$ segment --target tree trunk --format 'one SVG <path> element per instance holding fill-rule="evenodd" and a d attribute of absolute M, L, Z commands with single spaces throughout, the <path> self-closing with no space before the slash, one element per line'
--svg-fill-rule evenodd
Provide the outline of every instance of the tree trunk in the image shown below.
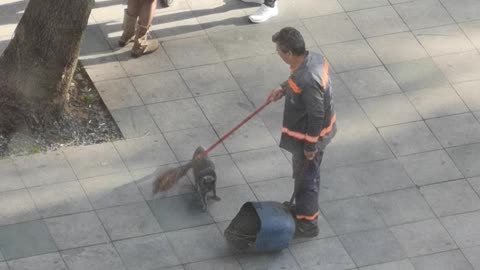
<path fill-rule="evenodd" d="M 67 91 L 73 77 L 79 54 L 81 39 L 88 22 L 88 18 L 95 0 L 30 0 L 28 5 L 15 31 L 14 37 L 0 58 L 0 102 L 1 114 L 10 111 L 19 112 L 28 122 L 32 119 L 38 124 L 42 125 L 62 115 L 65 102 L 68 98 Z"/>

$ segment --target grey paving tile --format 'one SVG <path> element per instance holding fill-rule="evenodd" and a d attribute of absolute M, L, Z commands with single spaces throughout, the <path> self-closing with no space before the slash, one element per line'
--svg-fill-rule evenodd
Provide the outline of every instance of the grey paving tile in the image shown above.
<path fill-rule="evenodd" d="M 359 197 L 365 195 L 365 194 L 360 184 L 356 179 L 355 172 L 348 167 L 340 167 L 336 168 L 327 168 L 321 172 L 320 191 L 319 198 L 320 202 L 325 201 L 343 199 L 354 197 Z"/>
<path fill-rule="evenodd" d="M 20 173 L 16 168 L 12 160 L 8 159 L 4 159 L 0 160 L 0 175 L 2 175 L 1 179 L 0 180 L 0 192 L 13 190 L 25 188 L 25 186 L 21 178 L 20 177 Z"/>
<path fill-rule="evenodd" d="M 473 145 L 468 145 L 457 147 L 447 149 L 447 151 L 453 160 L 458 169 L 461 171 L 464 176 L 469 177 L 480 175 L 480 161 L 478 157 L 480 153 L 480 144 L 475 144 Z"/>
<path fill-rule="evenodd" d="M 381 63 L 373 51 L 367 43 L 363 40 L 359 40 L 355 41 L 352 41 L 330 45 L 325 45 L 321 46 L 321 49 L 332 65 L 336 72 L 342 72 L 346 71 L 372 67 L 381 65 Z"/>
<path fill-rule="evenodd" d="M 26 156 L 15 157 L 14 162 L 21 177 L 26 186 L 28 187 L 69 181 L 76 180 L 76 177 L 62 152 L 59 151 L 55 152 L 49 152 L 45 154 L 38 154 Z"/>
<path fill-rule="evenodd" d="M 108 234 L 112 240 L 117 240 L 125 238 L 136 237 L 154 233 L 158 233 L 162 231 L 151 211 L 147 204 L 144 201 L 139 203 L 131 204 L 123 206 L 108 208 L 100 210 L 97 213 Z"/>
<path fill-rule="evenodd" d="M 78 214 L 46 219 L 45 222 L 56 244 L 60 250 L 73 248 L 109 242 L 109 239 L 100 221 L 94 212 L 87 212 Z"/>
<path fill-rule="evenodd" d="M 252 189 L 259 201 L 276 201 L 281 202 L 288 201 L 291 197 L 293 190 L 294 186 L 294 182 L 291 177 L 282 178 L 265 181 L 257 182 L 250 184 Z"/>
<path fill-rule="evenodd" d="M 116 56 L 118 60 L 128 76 L 133 76 L 144 75 L 152 73 L 156 73 L 164 71 L 174 70 L 175 67 L 169 57 L 161 45 L 161 47 L 158 50 L 151 54 L 147 57 L 139 58 L 133 58 L 131 55 L 130 48 L 126 47 L 122 49 L 117 52 Z"/>
<path fill-rule="evenodd" d="M 135 106 L 143 105 L 143 103 L 134 87 L 131 82 L 128 78 L 123 78 L 125 79 L 120 79 L 107 81 L 97 82 L 96 86 L 101 96 L 107 107 L 111 110 L 118 109 Z"/>
<path fill-rule="evenodd" d="M 93 210 L 79 182 L 74 181 L 72 182 L 68 182 L 51 185 L 40 186 L 34 188 L 30 188 L 30 193 L 38 209 L 40 214 L 43 218 Z"/>
<path fill-rule="evenodd" d="M 169 6 L 168 11 L 163 11 L 163 9 L 157 10 L 152 22 L 152 26 L 150 29 L 150 33 L 155 37 L 162 41 L 199 36 L 205 36 L 206 34 L 192 12 L 187 9 L 191 9 L 185 1 L 178 1 L 178 7 Z M 179 7 L 182 3 L 185 7 Z M 176 4 L 174 1 L 172 4 Z"/>
<path fill-rule="evenodd" d="M 193 98 L 148 105 L 147 107 L 156 123 L 162 132 L 166 132 L 198 127 L 205 126 L 209 124 L 207 120 Z"/>
<path fill-rule="evenodd" d="M 354 10 L 365 9 L 380 6 L 384 6 L 389 5 L 389 2 L 386 0 L 339 0 L 339 2 L 346 11 L 350 11 Z"/>
<path fill-rule="evenodd" d="M 336 270 L 349 269 L 355 267 L 355 265 L 349 255 L 344 248 L 339 240 L 336 238 L 329 238 L 320 240 L 316 240 L 293 245 L 289 248 L 302 269 L 329 269 Z"/>
<path fill-rule="evenodd" d="M 449 147 L 456 146 L 473 143 L 480 142 L 480 124 L 471 113 L 449 116 L 427 120 L 426 121 L 427 124 L 439 140 L 441 144 L 445 147 Z"/>
<path fill-rule="evenodd" d="M 177 71 L 169 71 L 167 72 L 157 73 L 134 77 L 130 78 L 135 88 L 142 100 L 146 104 L 150 104 L 167 101 L 192 97 L 192 95 L 180 76 Z"/>
<path fill-rule="evenodd" d="M 0 227 L 0 249 L 6 260 L 11 260 L 19 258 L 54 252 L 58 250 L 57 249 L 53 240 L 49 233 L 48 229 L 43 220 L 36 220 L 33 221 Z"/>
<path fill-rule="evenodd" d="M 422 120 L 420 116 L 404 94 L 393 94 L 391 95 L 377 97 L 361 100 L 359 102 L 362 107 L 369 118 L 377 128 L 378 127 L 393 125 L 415 121 Z"/>
<path fill-rule="evenodd" d="M 195 149 L 199 146 L 203 146 L 207 148 L 215 143 L 219 138 L 215 132 L 211 127 L 203 127 L 201 128 L 196 128 L 173 132 L 169 132 L 164 134 L 167 141 L 174 152 L 178 160 L 183 161 L 191 160 L 193 156 Z M 209 156 L 222 155 L 226 154 L 225 147 L 221 144 L 214 149 L 209 154 Z"/>
<path fill-rule="evenodd" d="M 331 89 L 333 89 L 334 93 L 334 98 L 335 102 L 353 102 L 354 98 L 351 92 L 342 80 L 340 76 L 340 75 L 335 74 L 331 74 L 330 78 L 331 82 Z"/>
<path fill-rule="evenodd" d="M 398 4 L 394 6 L 395 9 L 409 27 L 412 30 L 432 27 L 454 23 L 454 20 L 452 19 L 439 0 L 423 0 L 421 1 L 414 1 L 403 3 Z"/>
<path fill-rule="evenodd" d="M 100 5 L 93 8 L 91 14 L 96 22 L 100 23 L 101 22 L 105 22 L 111 20 L 122 18 L 124 13 L 123 14 L 124 7 L 121 0 L 114 0 L 116 1 L 112 1 L 109 5 L 106 5 L 106 3 L 101 3 L 104 5 Z M 101 1 L 99 3 L 103 2 L 105 1 Z"/>
<path fill-rule="evenodd" d="M 212 95 L 196 97 L 197 102 L 209 121 L 213 124 L 224 124 L 230 122 L 239 122 L 243 119 L 248 116 L 253 109 L 249 101 L 244 94 L 240 91 L 236 91 L 232 92 L 212 94 Z"/>
<path fill-rule="evenodd" d="M 0 252 L 0 261 L 4 261 L 5 259 L 2 253 L 1 254 L 1 249 Z"/>
<path fill-rule="evenodd" d="M 10 269 L 15 270 L 68 270 L 62 258 L 59 253 L 51 253 L 49 254 L 41 255 L 25 258 L 14 260 L 8 262 Z"/>
<path fill-rule="evenodd" d="M 180 74 L 185 81 L 188 87 L 192 93 L 196 96 L 202 95 L 222 92 L 239 90 L 239 87 L 236 82 L 232 75 L 224 63 L 218 63 L 220 64 L 207 65 L 185 69 L 179 71 Z"/>
<path fill-rule="evenodd" d="M 437 150 L 439 151 L 434 151 L 422 153 L 401 157 L 399 157 L 399 161 L 401 162 L 407 173 L 415 184 L 420 186 L 449 180 L 462 178 L 462 175 L 448 155 L 444 150 Z"/>
<path fill-rule="evenodd" d="M 121 205 L 142 201 L 143 201 L 143 198 L 132 178 L 128 173 L 123 173 L 119 174 L 115 174 L 91 178 L 80 181 L 94 209 L 98 209 Z"/>
<path fill-rule="evenodd" d="M 285 249 L 279 252 L 271 254 L 257 254 L 243 255 L 237 256 L 237 260 L 240 264 L 243 270 L 259 270 L 263 269 L 267 270 L 274 269 L 283 269 L 300 270 L 299 266 L 296 262 L 294 258 L 288 250 Z"/>
<path fill-rule="evenodd" d="M 369 37 L 378 36 L 395 33 L 406 31 L 408 31 L 408 27 L 404 24 L 402 20 L 391 6 L 386 6 L 382 7 L 379 7 L 350 12 L 349 16 L 365 37 Z"/>
<path fill-rule="evenodd" d="M 313 37 L 318 45 L 330 44 L 354 40 L 362 39 L 362 35 L 357 29 L 356 27 L 345 13 L 339 13 L 330 15 L 317 17 L 303 20 L 304 23 L 308 30 L 312 33 Z M 335 25 L 335 28 L 330 26 Z"/>
<path fill-rule="evenodd" d="M 232 157 L 234 161 L 237 165 L 247 182 L 253 182 L 278 178 L 281 177 L 290 177 L 292 173 L 290 164 L 278 147 L 272 147 L 268 148 L 237 153 L 233 154 Z"/>
<path fill-rule="evenodd" d="M 184 230 L 166 233 L 167 237 L 179 259 L 182 264 L 187 263 L 211 259 L 231 255 L 233 251 L 227 244 L 225 239 L 220 232 L 216 225 L 208 225 Z"/>
<path fill-rule="evenodd" d="M 441 221 L 444 225 L 459 247 L 462 248 L 477 246 L 480 244 L 480 233 L 478 227 L 480 224 L 480 211 L 474 212 L 452 216 L 441 218 Z"/>
<path fill-rule="evenodd" d="M 441 1 L 445 7 L 456 21 L 458 22 L 475 20 L 476 19 L 480 19 L 480 3 L 474 0 L 461 0 L 457 1 L 453 0 L 441 0 Z"/>
<path fill-rule="evenodd" d="M 111 244 L 103 244 L 99 245 L 81 248 L 67 250 L 61 252 L 63 258 L 67 265 L 70 270 L 83 270 L 87 269 L 94 270 L 126 270 L 126 269 L 120 257 L 117 252 Z"/>
<path fill-rule="evenodd" d="M 300 18 L 307 18 L 331 14 L 338 13 L 343 11 L 342 7 L 337 0 L 327 0 L 320 2 L 313 0 L 306 0 L 308 1 L 303 1 L 298 4 L 294 2 L 289 3 L 294 6 L 296 12 Z M 286 2 L 287 4 L 290 2 Z"/>
<path fill-rule="evenodd" d="M 406 255 L 403 249 L 392 233 L 385 229 L 380 229 L 354 233 L 340 236 L 341 241 L 357 266 L 363 266 L 394 261 L 405 258 Z"/>
<path fill-rule="evenodd" d="M 411 260 L 416 269 L 419 270 L 435 269 L 442 270 L 448 270 L 452 269 L 459 270 L 473 270 L 471 264 L 467 261 L 462 253 L 458 250 L 449 251 L 430 255 L 413 258 Z"/>
<path fill-rule="evenodd" d="M 434 211 L 439 216 L 446 216 L 480 209 L 480 199 L 471 187 L 466 180 L 458 180 L 449 182 L 420 187 L 420 191 Z"/>
<path fill-rule="evenodd" d="M 389 64 L 419 59 L 427 57 L 427 52 L 423 48 L 418 42 L 413 34 L 409 32 L 405 32 L 403 33 L 394 34 L 370 38 L 369 37 L 368 42 L 373 49 L 384 64 Z"/>
<path fill-rule="evenodd" d="M 442 71 L 438 68 L 431 58 L 424 58 L 422 59 L 414 60 L 398 63 L 391 64 L 387 65 L 388 70 L 396 81 L 404 91 L 416 90 L 428 88 L 444 87 L 449 85 L 447 78 L 443 75 Z"/>
<path fill-rule="evenodd" d="M 463 254 L 472 265 L 475 270 L 476 270 L 480 269 L 480 255 L 479 257 L 480 251 L 480 247 L 474 247 L 470 248 L 462 249 Z"/>
<path fill-rule="evenodd" d="M 80 55 L 86 55 L 98 52 L 106 51 L 111 49 L 109 44 L 104 38 L 102 31 L 98 25 L 87 25 L 83 35 L 80 47 Z"/>
<path fill-rule="evenodd" d="M 473 22 L 468 22 L 459 24 L 459 25 L 462 29 L 471 42 L 478 48 L 480 48 L 480 21 L 471 21 Z"/>
<path fill-rule="evenodd" d="M 146 135 L 152 135 L 159 134 L 160 132 L 148 110 L 146 106 L 139 106 L 133 107 L 124 108 L 116 110 L 111 110 L 110 112 L 125 139 L 126 138 L 130 138 L 139 137 Z"/>
<path fill-rule="evenodd" d="M 246 15 L 246 4 L 240 1 L 210 1 L 199 7 L 193 6 L 193 16 L 195 16 L 201 26 L 207 33 L 211 33 L 231 30 L 248 25 L 249 21 Z M 274 18 L 278 20 L 278 17 Z"/>
<path fill-rule="evenodd" d="M 467 82 L 455 84 L 453 85 L 456 91 L 469 108 L 470 110 L 475 111 L 480 111 L 480 92 L 476 90 L 478 90 L 480 86 L 480 81 L 470 81 L 472 82 Z"/>
<path fill-rule="evenodd" d="M 165 231 L 170 231 L 213 223 L 212 217 L 207 212 L 203 212 L 200 198 L 197 193 L 192 193 L 190 194 L 185 194 L 177 196 L 147 201 L 161 228 Z M 213 202 L 210 201 L 213 205 L 219 202 Z"/>
<path fill-rule="evenodd" d="M 468 108 L 466 107 L 464 103 L 459 97 L 455 90 L 450 87 L 440 87 L 438 88 L 434 88 L 424 89 L 417 91 L 410 91 L 405 93 L 411 102 L 415 107 L 419 113 L 424 119 L 468 112 Z"/>
<path fill-rule="evenodd" d="M 113 142 L 119 153 L 129 170 L 132 170 L 168 164 L 176 162 L 175 156 L 174 155 L 166 141 L 162 135 L 157 135 L 155 136 L 149 136 L 138 138 L 124 140 L 120 140 Z"/>
<path fill-rule="evenodd" d="M 156 269 L 162 267 L 172 266 L 180 264 L 178 259 L 164 234 L 158 234 L 151 236 L 147 236 L 129 239 L 114 242 L 115 247 L 118 251 L 119 254 L 125 263 L 126 267 L 131 270 L 141 270 Z"/>
<path fill-rule="evenodd" d="M 232 159 L 229 155 L 224 155 L 220 156 L 216 156 L 210 157 L 214 164 L 215 164 L 216 170 L 217 179 L 216 186 L 218 188 L 230 186 L 241 185 L 246 183 L 238 168 L 234 163 Z"/>
<path fill-rule="evenodd" d="M 185 267 L 186 270 L 202 270 L 219 269 L 238 270 L 242 270 L 242 268 L 235 258 L 231 257 L 226 257 L 228 258 L 223 258 L 219 259 L 211 260 L 200 262 L 189 264 L 188 263 Z"/>
<path fill-rule="evenodd" d="M 414 122 L 381 128 L 379 130 L 380 133 L 387 142 L 396 156 L 402 156 L 422 152 L 441 149 L 442 147 L 435 137 L 422 120 L 417 122 Z"/>
<path fill-rule="evenodd" d="M 321 210 L 329 224 L 331 225 L 333 230 L 338 234 L 343 234 L 352 232 L 365 230 L 384 227 L 385 226 L 382 220 L 376 211 L 372 202 L 366 197 L 359 198 L 356 198 L 338 201 L 326 202 L 321 203 L 320 206 Z"/>
<path fill-rule="evenodd" d="M 473 50 L 475 49 L 463 32 L 457 25 L 447 25 L 449 26 L 444 26 L 419 30 L 413 32 L 419 41 L 430 55 L 432 56 L 448 54 Z"/>
<path fill-rule="evenodd" d="M 162 44 L 166 51 L 176 68 L 182 68 L 202 65 L 216 63 L 220 62 L 221 60 L 214 46 L 207 37 L 193 37 L 189 38 L 177 40 L 167 41 Z"/>
<path fill-rule="evenodd" d="M 480 195 L 480 177 L 472 177 L 474 178 L 469 178 L 467 179 L 468 181 L 472 186 L 476 192 Z"/>
<path fill-rule="evenodd" d="M 216 223 L 217 222 L 228 220 L 232 220 L 240 210 L 241 206 L 245 203 L 249 201 L 257 201 L 257 199 L 253 193 L 248 185 L 239 185 L 241 186 L 236 186 L 221 188 L 217 189 L 217 194 L 222 200 L 217 202 L 212 200 L 207 201 L 208 207 L 208 211 L 212 216 Z"/>
<path fill-rule="evenodd" d="M 27 190 L 25 189 L 18 189 L 20 190 L 9 191 L 0 193 L 0 225 L 4 225 L 17 223 L 39 219 L 40 215 L 37 211 L 36 207 Z"/>
<path fill-rule="evenodd" d="M 359 268 L 359 270 L 415 270 L 413 266 L 409 260 L 405 258 L 405 260 L 398 261 L 380 264 L 369 266 Z"/>
<path fill-rule="evenodd" d="M 402 92 L 399 87 L 390 75 L 383 66 L 379 66 L 381 67 L 377 67 L 366 69 L 353 71 L 339 74 L 343 81 L 348 87 L 353 95 L 358 99 L 384 95 L 387 94 L 398 93 Z"/>
<path fill-rule="evenodd" d="M 466 81 L 479 80 L 480 78 L 480 63 L 478 62 L 480 59 L 480 55 L 475 51 L 471 51 L 473 52 L 468 52 L 449 55 L 433 57 L 433 59 L 437 65 L 442 71 L 446 76 L 450 82 L 455 83 Z"/>
<path fill-rule="evenodd" d="M 116 58 L 109 49 L 108 51 L 99 52 L 79 57 L 79 59 L 93 82 L 98 82 L 102 81 L 115 79 L 126 78 L 127 74 Z"/>
<path fill-rule="evenodd" d="M 111 143 L 104 143 L 95 145 L 74 147 L 70 147 L 64 150 L 63 151 L 78 178 L 80 179 L 97 176 L 106 175 L 126 171 L 126 168 L 117 151 Z"/>

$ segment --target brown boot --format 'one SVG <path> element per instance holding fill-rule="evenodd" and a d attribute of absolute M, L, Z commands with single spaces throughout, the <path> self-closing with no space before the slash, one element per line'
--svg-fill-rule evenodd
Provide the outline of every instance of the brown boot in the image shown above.
<path fill-rule="evenodd" d="M 137 20 L 137 16 L 132 16 L 128 14 L 127 9 L 125 9 L 124 14 L 123 24 L 122 29 L 123 27 L 123 31 L 122 35 L 118 41 L 118 45 L 123 48 L 127 43 L 132 42 L 135 35 L 135 27 Z"/>
<path fill-rule="evenodd" d="M 134 45 L 132 49 L 131 53 L 133 57 L 137 57 L 154 52 L 155 51 L 159 48 L 159 43 L 156 39 L 148 40 L 147 35 L 148 37 L 148 30 L 150 26 L 145 26 L 138 24 L 137 25 L 137 29 L 135 37 Z"/>

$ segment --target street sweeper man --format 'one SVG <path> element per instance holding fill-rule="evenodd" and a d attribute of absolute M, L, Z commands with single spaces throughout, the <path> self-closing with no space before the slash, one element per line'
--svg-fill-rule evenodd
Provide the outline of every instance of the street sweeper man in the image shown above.
<path fill-rule="evenodd" d="M 325 148 L 334 136 L 336 132 L 336 118 L 333 106 L 331 85 L 329 75 L 329 64 L 323 56 L 306 50 L 304 39 L 299 31 L 291 27 L 286 27 L 272 36 L 272 40 L 276 45 L 276 50 L 281 59 L 290 66 L 291 73 L 288 79 L 278 88 L 271 91 L 267 98 L 268 101 L 276 101 L 285 96 L 285 103 L 283 115 L 283 124 L 280 147 L 292 153 L 293 177 L 295 181 L 295 203 L 290 209 L 295 218 L 296 224 L 295 236 L 300 237 L 314 237 L 318 235 L 319 231 L 317 222 L 319 214 L 318 198 L 320 185 L 320 167 Z"/>

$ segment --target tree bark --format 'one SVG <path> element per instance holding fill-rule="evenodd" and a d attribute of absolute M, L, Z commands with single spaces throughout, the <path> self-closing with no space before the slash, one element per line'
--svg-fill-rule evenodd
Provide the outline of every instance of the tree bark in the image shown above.
<path fill-rule="evenodd" d="M 75 69 L 79 54 L 81 39 L 88 22 L 88 18 L 95 0 L 30 0 L 28 5 L 17 27 L 13 38 L 0 58 L 0 102 L 2 114 L 6 111 L 16 111 L 28 119 L 32 119 L 40 125 L 62 115 L 65 102 L 68 98 L 68 91 Z"/>

